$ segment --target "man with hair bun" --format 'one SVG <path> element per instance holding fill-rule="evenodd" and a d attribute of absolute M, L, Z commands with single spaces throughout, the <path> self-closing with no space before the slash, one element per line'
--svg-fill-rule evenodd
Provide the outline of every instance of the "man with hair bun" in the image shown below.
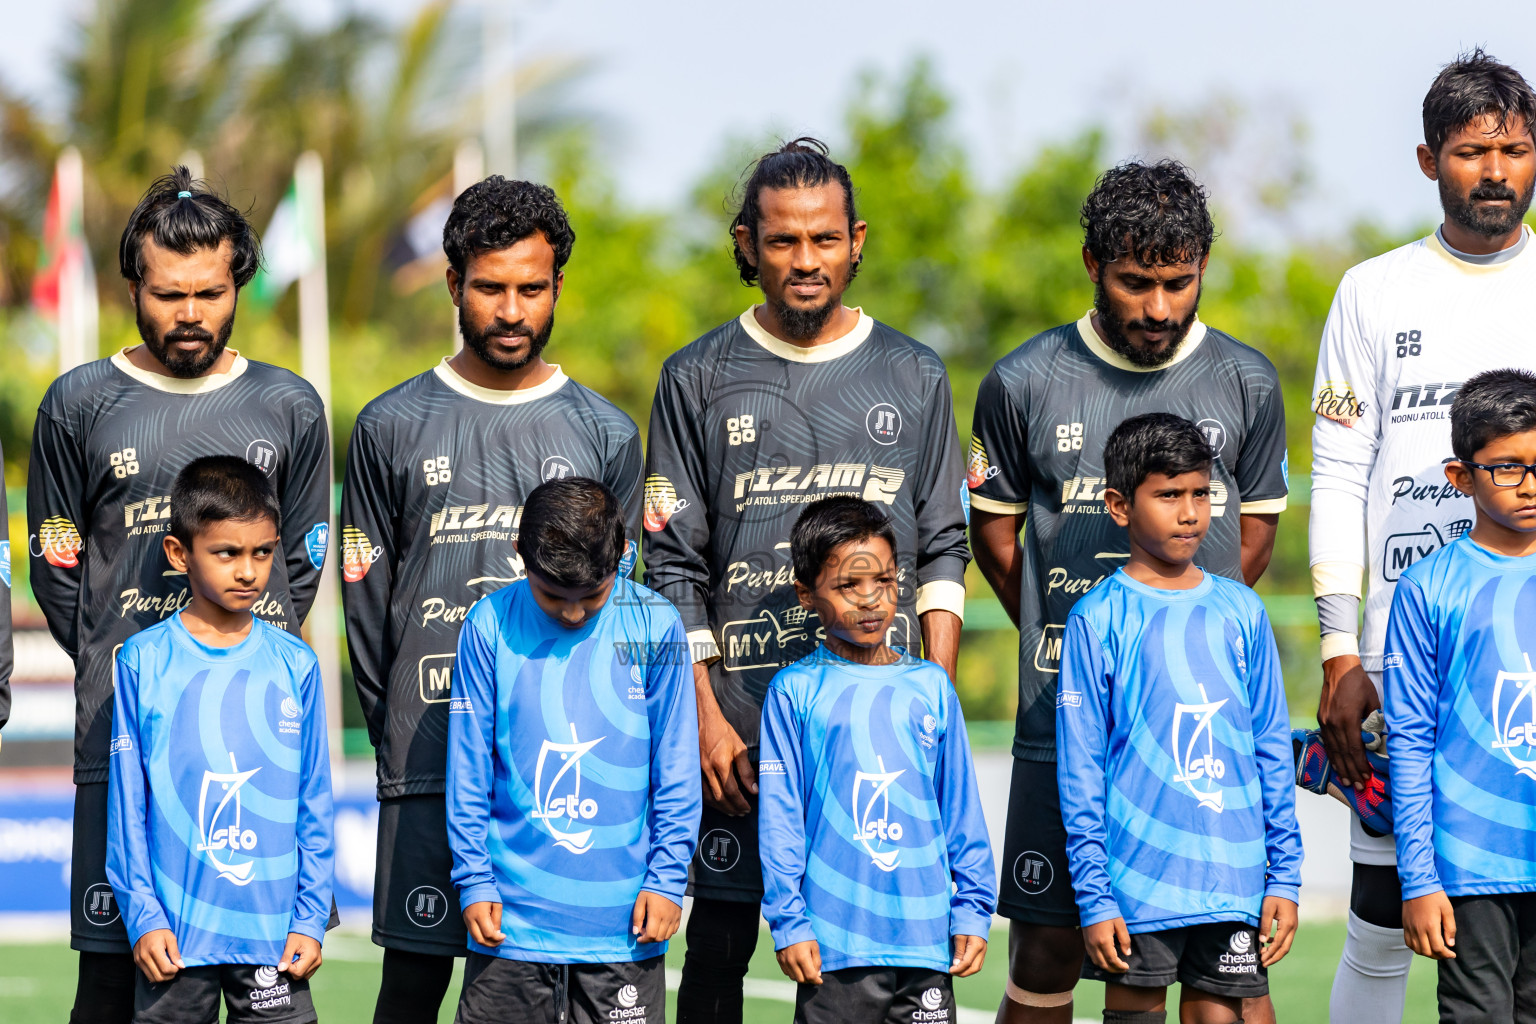
<path fill-rule="evenodd" d="M 378 1024 L 435 1021 L 457 958 L 468 954 L 467 935 L 452 877 L 445 800 L 450 694 L 460 630 L 476 600 L 526 575 L 516 547 L 526 497 L 542 482 L 586 476 L 604 484 L 621 502 L 627 537 L 620 575 L 628 578 L 637 555 L 643 456 L 637 427 L 623 411 L 543 359 L 576 236 L 555 192 L 545 185 L 493 176 L 466 189 L 456 200 L 444 228 L 447 291 L 457 307 L 463 349 L 375 399 L 360 414 L 352 436 L 342 500 L 341 576 L 348 641 L 357 692 L 377 756 L 378 795 L 381 803 L 372 939 L 386 948 L 374 1018 Z"/>
<path fill-rule="evenodd" d="M 1057 777 L 1057 684 L 1067 614 L 1081 596 L 1124 564 L 1130 553 L 1125 531 L 1105 513 L 1105 441 L 1123 419 L 1145 413 L 1172 413 L 1197 425 L 1216 454 L 1210 481 L 1210 529 L 1199 556 L 1203 568 L 1252 585 L 1269 562 L 1278 516 L 1287 499 L 1283 402 L 1276 370 L 1262 354 L 1200 321 L 1197 313 L 1202 281 L 1215 233 L 1203 189 L 1184 165 L 1124 163 L 1103 174 L 1082 207 L 1084 265 L 1095 288 L 1094 307 L 1078 321 L 1041 333 L 1001 359 L 980 386 L 967 470 L 973 513 L 970 536 L 979 567 L 1020 631 L 1020 699 L 997 912 L 1011 919 L 1009 979 L 999 1019 L 1002 1024 L 1066 1023 L 1072 1019 L 1072 992 L 1083 964 L 1083 946 L 1069 872 Z M 1274 1019 L 1268 996 L 1245 1001 L 1243 1018 L 1252 1024 Z"/>
<path fill-rule="evenodd" d="M 241 456 L 267 474 L 282 509 L 281 547 L 266 588 L 252 607 L 254 614 L 297 635 L 316 593 L 329 538 L 331 475 L 328 431 L 321 401 L 311 385 L 285 369 L 252 361 L 230 347 L 239 291 L 255 274 L 261 258 L 257 236 L 243 214 L 181 167 L 151 184 L 123 230 L 118 256 L 143 343 L 65 373 L 50 386 L 38 410 L 32 443 L 27 492 L 31 585 L 55 639 L 74 661 L 77 712 L 74 752 L 75 809 L 71 878 L 71 946 L 82 954 L 72 1024 L 127 1024 L 134 1012 L 134 964 L 120 908 L 106 877 L 107 788 L 115 652 L 129 637 L 177 612 L 190 601 L 186 578 L 169 564 L 160 544 L 170 524 L 172 483 L 183 466 L 203 455 Z"/>

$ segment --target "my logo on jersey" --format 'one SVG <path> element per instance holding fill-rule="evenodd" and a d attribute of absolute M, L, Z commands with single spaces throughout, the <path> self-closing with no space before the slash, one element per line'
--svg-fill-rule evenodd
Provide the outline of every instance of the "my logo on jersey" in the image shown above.
<path fill-rule="evenodd" d="M 140 470 L 140 465 L 135 448 L 129 447 L 119 451 L 115 451 L 109 454 L 108 459 L 114 478 L 123 479 L 130 475 L 137 475 Z"/>
<path fill-rule="evenodd" d="M 1491 710 L 1496 737 L 1492 745 L 1493 749 L 1503 751 L 1519 774 L 1536 780 L 1536 674 L 1526 653 L 1524 672 L 1499 672 L 1496 677 Z"/>
<path fill-rule="evenodd" d="M 456 657 L 455 653 L 426 655 L 418 661 L 418 672 L 419 692 L 422 700 L 427 703 L 441 703 L 450 700 L 452 672 Z"/>
<path fill-rule="evenodd" d="M 382 548 L 374 545 L 370 538 L 361 530 L 349 525 L 343 527 L 342 540 L 342 575 L 345 582 L 359 582 L 367 575 L 370 566 L 382 556 Z"/>
<path fill-rule="evenodd" d="M 1432 554 L 1437 550 L 1470 530 L 1473 521 L 1469 519 L 1458 519 L 1444 525 L 1444 530 L 1430 523 L 1426 523 L 1422 531 L 1393 534 L 1387 537 L 1383 548 L 1381 566 L 1384 580 L 1394 583 L 1403 572 L 1419 560 Z"/>
<path fill-rule="evenodd" d="M 542 481 L 565 479 L 576 475 L 575 468 L 571 462 L 563 456 L 556 455 L 546 458 L 542 463 L 540 476 Z"/>
<path fill-rule="evenodd" d="M 430 885 L 417 886 L 409 892 L 406 901 L 406 916 L 414 924 L 423 928 L 434 928 L 446 919 L 448 911 L 448 900 L 440 890 Z"/>
<path fill-rule="evenodd" d="M 728 445 L 735 446 L 754 443 L 757 439 L 757 429 L 755 416 L 751 414 L 743 414 L 738 416 L 726 418 L 725 427 L 727 434 Z"/>
<path fill-rule="evenodd" d="M 1317 414 L 1351 428 L 1361 419 L 1367 406 L 1355 393 L 1352 384 L 1347 381 L 1331 381 L 1325 381 L 1314 397 L 1312 409 Z"/>
<path fill-rule="evenodd" d="M 449 455 L 444 455 L 423 460 L 422 467 L 427 486 L 435 486 L 441 483 L 447 483 L 451 481 L 452 475 Z"/>
<path fill-rule="evenodd" d="M 34 554 L 45 558 L 49 564 L 62 568 L 73 568 L 79 565 L 78 555 L 83 545 L 83 541 L 74 523 L 66 517 L 54 516 L 46 519 L 41 523 L 38 533 L 33 536 L 35 547 Z"/>
<path fill-rule="evenodd" d="M 729 871 L 736 866 L 740 858 L 741 846 L 739 839 L 728 830 L 717 828 L 709 831 L 701 838 L 697 848 L 696 857 L 705 867 L 713 871 L 721 873 Z"/>
<path fill-rule="evenodd" d="M 260 469 L 269 477 L 274 471 L 277 464 L 277 447 L 267 439 L 257 439 L 249 443 L 246 453 L 246 461 Z"/>
<path fill-rule="evenodd" d="M 314 569 L 318 571 L 322 569 L 328 546 L 329 526 L 328 522 L 316 522 L 305 535 L 305 544 L 306 552 Z"/>
<path fill-rule="evenodd" d="M 883 871 L 892 872 L 898 865 L 900 850 L 887 844 L 893 844 L 901 839 L 903 832 L 901 824 L 890 819 L 889 788 L 905 771 L 886 772 L 882 758 L 877 755 L 878 773 L 856 771 L 852 788 L 851 809 L 856 831 L 851 838 L 861 844 L 875 866 Z"/>
<path fill-rule="evenodd" d="M 110 885 L 104 882 L 98 882 L 89 886 L 82 897 L 82 914 L 86 921 L 94 926 L 105 927 L 117 921 L 120 916 L 120 910 Z"/>
<path fill-rule="evenodd" d="M 0 540 L 0 580 L 7 589 L 12 585 L 12 563 L 11 546 L 9 540 Z"/>
<path fill-rule="evenodd" d="M 984 444 L 979 436 L 972 434 L 967 469 L 967 486 L 973 490 L 998 474 L 1000 468 L 991 466 Z"/>
<path fill-rule="evenodd" d="M 217 870 L 220 877 L 242 886 L 253 880 L 254 860 L 246 855 L 257 846 L 258 838 L 253 830 L 242 827 L 240 790 L 261 768 L 241 772 L 231 751 L 231 772 L 205 771 L 199 795 L 198 816 L 200 839 L 195 851 L 206 854 L 208 860 Z M 217 801 L 210 808 L 210 795 Z"/>
<path fill-rule="evenodd" d="M 1223 790 L 1218 780 L 1224 777 L 1226 766 L 1214 753 L 1213 721 L 1227 700 L 1209 701 L 1202 683 L 1199 687 L 1203 703 L 1197 704 L 1175 703 L 1172 729 L 1172 750 L 1177 770 L 1171 781 L 1185 786 L 1201 805 L 1220 813 L 1223 808 Z"/>
<path fill-rule="evenodd" d="M 894 445 L 899 438 L 902 427 L 901 413 L 891 403 L 878 403 L 870 408 L 866 416 L 866 425 L 869 436 L 877 443 L 883 445 Z"/>
<path fill-rule="evenodd" d="M 1213 418 L 1205 418 L 1197 421 L 1196 426 L 1204 436 L 1207 443 L 1218 456 L 1223 450 L 1226 438 L 1226 431 L 1224 426 L 1220 421 Z"/>
<path fill-rule="evenodd" d="M 660 474 L 652 474 L 646 478 L 644 486 L 644 528 L 650 532 L 658 532 L 664 529 L 672 516 L 689 508 L 689 501 L 678 497 L 676 490 L 670 480 Z M 738 489 L 740 485 L 738 476 Z"/>
<path fill-rule="evenodd" d="M 1055 429 L 1056 449 L 1059 453 L 1082 449 L 1084 436 L 1084 425 L 1079 422 L 1056 424 Z"/>
<path fill-rule="evenodd" d="M 606 737 L 585 741 L 579 741 L 575 723 L 570 723 L 572 740 L 569 744 L 544 740 L 535 767 L 534 793 L 537 808 L 531 817 L 544 823 L 556 845 L 581 855 L 592 848 L 591 829 L 572 830 L 571 826 L 597 816 L 598 806 L 594 799 L 580 797 L 581 772 L 580 760 Z M 562 821 L 565 827 L 557 827 L 555 821 Z M 558 762 L 551 757 L 557 754 Z"/>

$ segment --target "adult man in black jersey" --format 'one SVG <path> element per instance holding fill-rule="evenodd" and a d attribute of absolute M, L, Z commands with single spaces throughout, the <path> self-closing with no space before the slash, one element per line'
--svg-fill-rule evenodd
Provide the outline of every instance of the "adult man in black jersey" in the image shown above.
<path fill-rule="evenodd" d="M 547 186 L 491 176 L 458 196 L 444 229 L 448 291 L 457 308 L 464 349 L 372 401 L 360 415 L 351 441 L 342 505 L 342 578 L 348 638 L 356 686 L 377 755 L 380 820 L 372 938 L 386 949 L 374 1022 L 408 1024 L 436 1019 L 456 958 L 466 955 L 466 933 L 453 880 L 444 800 L 450 684 L 460 626 L 475 600 L 525 575 L 514 546 L 525 496 L 544 481 L 573 475 L 603 480 L 626 508 L 630 544 L 622 569 L 627 574 L 637 554 L 643 458 L 637 427 L 624 412 L 543 359 L 576 236 L 555 193 Z"/>
<path fill-rule="evenodd" d="M 889 642 L 923 654 L 953 674 L 963 606 L 966 551 L 963 468 L 954 428 L 950 387 L 942 362 L 931 350 L 841 301 L 858 268 L 868 226 L 857 218 L 850 175 L 815 139 L 798 139 L 756 162 L 732 228 L 742 283 L 760 285 L 765 300 L 675 353 L 664 365 L 652 411 L 645 491 L 645 557 L 649 585 L 679 608 L 694 648 L 705 806 L 692 877 L 693 902 L 678 1007 L 680 1022 L 741 1020 L 742 980 L 757 940 L 762 883 L 757 851 L 755 763 L 761 702 L 774 672 L 808 654 L 818 642 L 819 622 L 800 608 L 793 592 L 788 540 L 791 527 L 806 502 L 832 494 L 849 494 L 881 504 L 896 531 L 900 576 L 897 620 Z"/>
<path fill-rule="evenodd" d="M 1253 584 L 1267 565 L 1286 496 L 1284 415 L 1277 373 L 1265 356 L 1197 319 L 1201 283 L 1215 233 L 1203 190 L 1183 166 L 1167 162 L 1117 166 L 1102 177 L 1083 205 L 1085 267 L 1095 286 L 1094 308 L 1079 321 L 1041 333 L 1001 359 L 980 386 L 967 471 L 973 509 L 972 538 L 978 564 L 1020 632 L 1020 698 L 998 912 L 1011 918 L 1009 983 L 999 1019 L 1004 1024 L 1071 1021 L 1072 992 L 1084 957 L 1067 865 L 1056 778 L 1055 713 L 1057 666 L 1066 614 L 1078 597 L 1125 562 L 1126 535 L 1105 513 L 1102 450 L 1109 433 L 1122 419 L 1150 411 L 1171 412 L 1197 423 L 1217 455 L 1211 478 L 1211 526 L 1199 554 L 1203 568 Z M 1267 998 L 1243 1009 L 1249 1023 L 1274 1019 Z"/>
<path fill-rule="evenodd" d="M 312 386 L 284 369 L 248 360 L 229 347 L 239 291 L 251 278 L 261 260 L 256 234 L 241 213 L 179 167 L 153 184 L 128 219 L 119 253 L 143 344 L 72 370 L 52 383 L 39 408 L 32 444 L 27 496 L 32 587 L 55 639 L 74 660 L 77 709 L 74 780 L 77 784 L 71 878 L 71 946 L 82 953 L 72 1023 L 126 1024 L 133 1014 L 134 966 L 125 930 L 105 872 L 108 760 L 115 652 L 126 637 L 180 610 L 189 600 L 185 576 L 171 569 L 160 542 L 170 522 L 170 483 L 196 457 L 221 453 L 242 456 L 270 475 L 282 506 L 282 558 L 275 560 L 268 589 L 254 607 L 255 613 L 296 633 L 314 598 L 329 539 L 330 477 L 328 430 L 322 405 Z"/>

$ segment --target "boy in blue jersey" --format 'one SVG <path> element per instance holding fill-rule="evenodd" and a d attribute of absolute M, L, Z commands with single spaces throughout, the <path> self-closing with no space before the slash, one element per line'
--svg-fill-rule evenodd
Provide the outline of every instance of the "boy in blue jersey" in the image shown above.
<path fill-rule="evenodd" d="M 1295 932 L 1302 847 L 1295 815 L 1290 729 L 1275 641 L 1260 598 L 1238 582 L 1203 571 L 1193 560 L 1209 525 L 1212 450 L 1196 425 L 1167 413 L 1154 413 L 1126 419 L 1112 432 L 1104 451 L 1107 513 L 1127 532 L 1128 563 L 1078 601 L 1066 621 L 1057 707 L 1058 771 L 1070 871 L 1089 959 L 1082 976 L 1107 982 L 1104 1017 L 1108 1024 L 1164 1022 L 1167 985 L 1182 983 L 1180 1018 L 1186 1024 L 1230 1024 L 1241 1020 L 1242 1000 L 1267 995 L 1267 969 L 1286 955 Z"/>
<path fill-rule="evenodd" d="M 448 837 L 470 950 L 456 1019 L 460 1024 L 660 1022 L 666 1017 L 663 954 L 678 925 L 702 803 L 692 663 L 682 622 L 668 601 L 617 573 L 626 548 L 624 510 L 611 491 L 595 479 L 572 477 L 540 484 L 526 499 L 516 543 L 527 577 L 475 602 L 460 635 L 449 709 L 447 796 Z"/>
<path fill-rule="evenodd" d="M 1476 520 L 1470 532 L 1408 568 L 1397 582 L 1386 635 L 1384 693 L 1396 812 L 1395 841 L 1402 884 L 1404 940 L 1417 953 L 1438 959 L 1440 1021 L 1536 1021 L 1536 689 L 1530 653 L 1536 650 L 1536 374 L 1510 369 L 1482 372 L 1465 383 L 1451 407 L 1451 441 L 1456 460 L 1444 466 L 1449 482 L 1475 502 Z"/>
<path fill-rule="evenodd" d="M 252 615 L 251 609 L 265 591 L 279 543 L 280 505 L 263 471 L 239 457 L 210 455 L 187 464 L 174 481 L 165 553 L 173 570 L 187 574 L 188 607 L 125 641 L 117 656 L 109 782 L 107 875 L 128 931 L 138 969 L 134 1021 L 143 1024 L 198 1024 L 217 1019 L 221 991 L 233 1024 L 302 1024 L 316 1019 L 307 981 L 321 963 L 321 944 L 332 907 L 333 814 L 324 700 L 316 656 L 302 640 Z"/>
<path fill-rule="evenodd" d="M 795 1020 L 801 1022 L 934 1022 L 954 1019 L 951 977 L 972 975 L 982 968 L 996 895 L 993 860 L 976 787 L 966 729 L 957 697 L 945 670 L 889 643 L 901 584 L 893 526 L 875 505 L 849 495 L 815 501 L 800 515 L 790 535 L 798 601 L 822 624 L 823 644 L 775 676 L 764 701 L 760 769 L 760 851 L 765 892 L 763 906 L 782 971 L 799 984 Z"/>

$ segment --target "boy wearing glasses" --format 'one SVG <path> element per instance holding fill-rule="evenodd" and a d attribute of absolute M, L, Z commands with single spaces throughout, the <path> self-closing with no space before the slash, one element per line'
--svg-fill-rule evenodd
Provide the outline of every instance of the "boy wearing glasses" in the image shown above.
<path fill-rule="evenodd" d="M 1536 649 L 1536 373 L 1510 369 L 1485 372 L 1467 381 L 1450 408 L 1454 460 L 1446 465 L 1447 478 L 1477 507 L 1472 531 L 1404 571 L 1395 592 L 1386 635 L 1384 696 L 1396 807 L 1395 841 L 1402 884 L 1404 939 L 1413 951 L 1439 960 L 1439 1020 L 1449 1022 L 1525 1019 L 1536 991 L 1536 675 L 1530 656 Z"/>

